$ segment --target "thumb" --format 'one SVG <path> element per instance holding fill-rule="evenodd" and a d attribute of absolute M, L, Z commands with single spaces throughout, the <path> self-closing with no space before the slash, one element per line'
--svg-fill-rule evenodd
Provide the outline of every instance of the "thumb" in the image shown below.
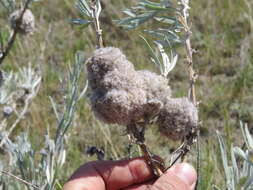
<path fill-rule="evenodd" d="M 157 189 L 162 190 L 193 190 L 195 186 L 197 178 L 197 175 L 195 169 L 190 165 L 186 163 L 180 163 L 182 164 L 177 164 L 175 165 L 162 175 L 153 185 L 153 186 L 152 190 L 154 189 L 155 190 Z"/>

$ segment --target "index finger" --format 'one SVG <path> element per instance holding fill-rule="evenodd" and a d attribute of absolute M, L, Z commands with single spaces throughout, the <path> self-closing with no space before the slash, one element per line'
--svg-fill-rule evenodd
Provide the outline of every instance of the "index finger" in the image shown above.
<path fill-rule="evenodd" d="M 131 160 L 109 161 L 99 161 L 91 162 L 80 167 L 73 175 L 68 183 L 64 186 L 63 190 L 91 190 L 95 189 L 100 190 L 114 190 L 119 189 L 150 180 L 153 176 L 151 171 L 150 171 L 149 167 L 146 163 L 143 158 L 136 158 Z"/>

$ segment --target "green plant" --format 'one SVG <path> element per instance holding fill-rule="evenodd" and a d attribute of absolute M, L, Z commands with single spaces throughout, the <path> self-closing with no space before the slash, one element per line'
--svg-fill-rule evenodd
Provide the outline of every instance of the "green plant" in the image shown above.
<path fill-rule="evenodd" d="M 252 155 L 253 145 L 253 139 L 248 129 L 248 128 L 247 124 L 240 123 L 240 125 L 244 142 L 245 148 L 243 149 L 239 147 L 235 146 L 232 145 L 230 151 L 230 155 L 228 155 L 224 141 L 221 135 L 217 132 L 220 147 L 222 162 L 224 170 L 226 183 L 226 189 L 231 190 L 235 190 L 240 189 L 247 190 L 252 189 L 253 181 L 253 167 L 252 169 L 253 163 Z M 215 187 L 218 189 L 220 188 Z"/>
<path fill-rule="evenodd" d="M 39 150 L 31 145 L 29 138 L 29 131 L 22 134 L 17 137 L 15 142 L 8 138 L 4 131 L 0 134 L 4 135 L 4 141 L 2 141 L 4 150 L 9 156 L 10 163 L 8 167 L 4 166 L 4 163 L 1 163 L 1 168 L 0 172 L 3 174 L 0 180 L 0 187 L 3 189 L 16 189 L 14 188 L 23 189 L 18 182 L 24 183 L 28 189 L 41 189 L 50 190 L 61 187 L 58 180 L 60 170 L 61 170 L 66 159 L 66 155 L 65 144 L 67 136 L 67 131 L 70 127 L 72 123 L 77 104 L 77 103 L 84 94 L 86 90 L 85 86 L 81 92 L 79 87 L 81 79 L 81 73 L 84 61 L 81 55 L 77 54 L 76 57 L 75 64 L 69 68 L 69 72 L 68 85 L 65 104 L 62 112 L 58 112 L 57 105 L 51 97 L 51 100 L 58 124 L 56 132 L 51 135 L 49 129 L 47 130 L 43 144 L 43 149 Z M 13 178 L 14 182 L 7 178 Z M 22 85 L 26 85 L 25 81 Z"/>
<path fill-rule="evenodd" d="M 28 111 L 33 99 L 37 96 L 40 87 L 42 76 L 41 78 L 41 73 L 38 69 L 37 72 L 30 64 L 28 68 L 20 68 L 17 73 L 9 72 L 11 73 L 3 73 L 3 83 L 0 88 L 1 93 L 0 94 L 0 107 L 3 114 L 2 119 L 0 123 L 0 131 L 1 135 L 0 142 L 0 147 L 2 147 L 5 142 L 21 121 Z"/>

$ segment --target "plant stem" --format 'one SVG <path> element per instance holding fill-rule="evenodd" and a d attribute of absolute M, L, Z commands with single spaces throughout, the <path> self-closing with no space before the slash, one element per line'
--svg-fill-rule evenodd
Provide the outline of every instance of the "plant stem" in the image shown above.
<path fill-rule="evenodd" d="M 29 106 L 31 102 L 31 99 L 27 99 L 26 101 L 25 99 L 25 105 L 23 109 L 22 110 L 22 111 L 18 117 L 12 125 L 8 131 L 8 132 L 5 133 L 0 142 L 0 149 L 3 146 L 6 140 L 17 126 L 18 126 L 18 124 L 24 117 L 28 110 Z"/>
<path fill-rule="evenodd" d="M 182 6 L 182 14 L 179 15 L 179 20 L 184 27 L 186 40 L 185 41 L 185 45 L 187 57 L 187 61 L 189 77 L 190 85 L 189 90 L 188 97 L 197 108 L 198 104 L 196 97 L 195 86 L 195 85 L 197 77 L 193 67 L 193 53 L 194 51 L 191 46 L 191 35 L 192 33 L 188 23 L 189 11 L 190 7 L 189 4 L 190 0 L 180 0 L 180 2 Z M 200 155 L 199 134 L 199 125 L 197 128 L 192 130 L 190 134 L 186 137 L 184 141 L 183 147 L 178 158 L 179 160 L 180 156 L 183 161 L 185 159 L 184 158 L 187 153 L 190 149 L 190 148 L 196 141 L 197 143 L 197 180 L 195 188 L 196 190 L 198 187 L 199 180 L 200 174 L 199 175 L 200 159 Z"/>
<path fill-rule="evenodd" d="M 100 1 L 98 0 L 93 0 L 91 8 L 92 8 L 94 23 L 95 28 L 96 32 L 97 44 L 97 48 L 99 48 L 103 47 L 102 30 L 100 27 L 99 16 L 100 16 L 101 8 Z"/>
<path fill-rule="evenodd" d="M 138 145 L 142 152 L 142 154 L 146 162 L 152 171 L 154 175 L 158 177 L 162 175 L 165 171 L 165 167 L 164 160 L 150 152 L 146 144 L 145 143 L 144 130 L 145 132 L 145 126 L 138 126 L 138 124 L 134 123 L 127 125 L 127 131 L 130 136 L 129 136 L 131 141 L 136 144 Z"/>
<path fill-rule="evenodd" d="M 189 2 L 189 0 L 188 1 L 186 0 L 184 1 L 182 0 L 181 3 L 183 7 L 182 14 L 179 15 L 179 20 L 183 26 L 186 34 L 185 35 L 186 38 L 185 43 L 186 52 L 187 56 L 187 60 L 189 77 L 190 84 L 189 93 L 188 95 L 190 100 L 194 103 L 195 106 L 197 106 L 197 103 L 195 89 L 195 85 L 196 79 L 197 77 L 193 67 L 193 50 L 191 46 L 191 35 L 192 33 L 188 24 L 188 9 L 190 8 L 188 4 Z"/>
<path fill-rule="evenodd" d="M 9 53 L 16 39 L 17 33 L 18 35 L 18 30 L 21 24 L 22 24 L 23 16 L 28 7 L 30 2 L 31 2 L 31 0 L 27 0 L 21 13 L 19 18 L 16 23 L 16 25 L 12 32 L 11 32 L 6 48 L 2 51 L 4 52 L 0 52 L 1 53 L 0 60 L 0 66 L 2 63 Z"/>
<path fill-rule="evenodd" d="M 159 157 L 152 154 L 149 150 L 146 144 L 144 143 L 139 143 L 138 146 L 139 146 L 141 150 L 145 160 L 152 170 L 154 174 L 158 177 L 160 177 L 165 171 L 165 167 L 164 160 Z"/>
<path fill-rule="evenodd" d="M 8 176 L 13 178 L 17 180 L 18 181 L 19 181 L 24 184 L 34 188 L 35 189 L 42 189 L 38 187 L 29 182 L 27 182 L 27 181 L 20 178 L 6 171 L 0 171 L 0 173 L 1 173 Z"/>

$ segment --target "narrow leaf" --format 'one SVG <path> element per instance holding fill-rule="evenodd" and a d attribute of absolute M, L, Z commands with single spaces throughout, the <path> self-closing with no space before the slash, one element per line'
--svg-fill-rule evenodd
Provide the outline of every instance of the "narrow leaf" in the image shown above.
<path fill-rule="evenodd" d="M 155 53 L 153 49 L 148 42 L 144 37 L 140 35 L 140 36 L 144 41 L 146 45 L 146 46 L 148 49 L 153 59 L 153 63 L 154 62 L 157 67 L 158 65 L 159 70 L 162 64 L 159 59 L 159 58 Z"/>
<path fill-rule="evenodd" d="M 166 16 L 158 16 L 160 17 L 155 17 L 154 19 L 159 22 L 161 22 L 167 24 L 174 24 L 176 21 L 176 19 L 172 17 Z"/>
<path fill-rule="evenodd" d="M 93 22 L 93 21 L 86 20 L 80 19 L 73 19 L 70 21 L 74 24 L 79 25 L 83 25 L 87 26 Z"/>
<path fill-rule="evenodd" d="M 85 16 L 92 17 L 92 12 L 90 8 L 90 7 L 86 1 L 87 0 L 78 0 L 77 4 L 76 5 L 79 10 L 80 10 L 81 14 L 83 14 Z"/>

